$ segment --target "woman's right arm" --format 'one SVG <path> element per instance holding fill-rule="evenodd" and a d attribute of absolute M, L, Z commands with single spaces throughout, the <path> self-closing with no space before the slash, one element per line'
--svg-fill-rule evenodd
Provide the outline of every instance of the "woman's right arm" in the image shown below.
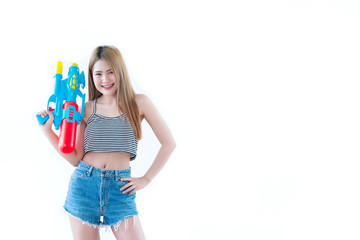
<path fill-rule="evenodd" d="M 37 113 L 43 117 L 47 115 L 49 115 L 49 117 L 48 121 L 40 126 L 45 136 L 47 137 L 51 144 L 61 156 L 67 160 L 71 165 L 75 167 L 78 165 L 84 154 L 83 146 L 84 142 L 84 133 L 86 125 L 83 118 L 78 126 L 77 131 L 77 135 L 76 140 L 75 149 L 72 153 L 68 154 L 65 154 L 61 152 L 58 148 L 59 137 L 57 135 L 52 129 L 52 125 L 54 120 L 53 114 L 47 111 L 42 111 L 42 112 Z"/>

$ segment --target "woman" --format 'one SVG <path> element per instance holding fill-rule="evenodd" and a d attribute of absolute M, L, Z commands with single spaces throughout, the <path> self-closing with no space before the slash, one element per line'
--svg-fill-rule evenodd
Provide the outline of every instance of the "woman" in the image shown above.
<path fill-rule="evenodd" d="M 112 46 L 99 46 L 94 50 L 89 63 L 88 80 L 89 100 L 85 105 L 85 115 L 78 127 L 75 151 L 70 154 L 64 154 L 57 149 L 59 138 L 52 130 L 53 116 L 47 110 L 39 113 L 42 117 L 49 115 L 49 120 L 42 125 L 42 130 L 59 153 L 76 168 L 71 178 L 64 208 L 70 215 L 70 221 L 74 239 L 100 239 L 99 227 L 110 227 L 116 239 L 145 239 L 134 200 L 137 191 L 147 186 L 163 167 L 169 158 L 175 147 L 175 142 L 169 129 L 150 99 L 145 94 L 135 94 L 130 81 L 125 64 L 119 50 Z M 147 121 L 161 144 L 159 151 L 153 163 L 143 177 L 131 178 L 130 161 L 136 160 L 137 144 L 141 137 L 141 123 L 143 119 Z"/>

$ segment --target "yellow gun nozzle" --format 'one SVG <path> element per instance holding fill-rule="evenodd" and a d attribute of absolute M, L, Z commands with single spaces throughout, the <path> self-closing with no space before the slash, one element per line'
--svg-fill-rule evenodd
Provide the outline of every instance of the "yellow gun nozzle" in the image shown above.
<path fill-rule="evenodd" d="M 56 73 L 58 74 L 62 74 L 63 65 L 64 64 L 60 61 L 57 62 L 57 66 Z"/>
<path fill-rule="evenodd" d="M 74 62 L 74 63 L 71 64 L 71 66 L 79 67 L 78 66 L 78 64 Z"/>

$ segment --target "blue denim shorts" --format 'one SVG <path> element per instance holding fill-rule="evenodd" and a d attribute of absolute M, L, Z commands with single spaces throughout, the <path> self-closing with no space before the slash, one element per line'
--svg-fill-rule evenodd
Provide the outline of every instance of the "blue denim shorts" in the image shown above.
<path fill-rule="evenodd" d="M 130 196 L 129 193 L 123 194 L 120 188 L 125 185 L 128 181 L 121 181 L 121 178 L 131 177 L 131 172 L 130 168 L 121 170 L 108 170 L 96 168 L 81 161 L 71 176 L 69 184 L 67 196 L 65 201 L 64 208 L 70 215 L 93 227 L 107 227 L 114 226 L 116 231 L 117 230 L 122 221 L 138 214 L 135 202 L 136 193 Z"/>

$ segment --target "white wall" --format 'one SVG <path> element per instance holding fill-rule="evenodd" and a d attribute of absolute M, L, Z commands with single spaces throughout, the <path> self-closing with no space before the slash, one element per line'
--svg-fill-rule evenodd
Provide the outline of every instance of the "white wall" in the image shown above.
<path fill-rule="evenodd" d="M 0 1 L 1 118 L 0 131 L 3 140 L 0 148 L 2 197 L 0 201 L 2 208 L 1 226 L 8 239 L 71 239 L 70 226 L 62 208 L 72 167 L 57 155 L 38 128 L 34 113 L 44 108 L 53 88 L 53 77 L 58 59 L 63 61 L 65 72 L 71 62 L 76 61 L 87 76 L 87 63 L 92 50 L 98 45 L 109 44 L 117 46 L 123 54 L 136 91 L 147 95 L 153 100 L 173 132 L 177 142 L 177 148 L 168 164 L 150 186 L 137 194 L 137 202 L 143 227 L 148 239 L 242 239 L 246 240 L 275 239 L 359 239 L 360 210 L 359 173 L 360 116 L 359 112 L 360 62 L 360 2 L 355 0 L 329 1 L 322 0 L 184 1 Z M 144 139 L 140 142 L 138 159 L 132 164 L 134 176 L 142 176 L 160 148 L 149 126 L 144 124 Z M 112 234 L 101 231 L 103 239 L 113 239 Z"/>

